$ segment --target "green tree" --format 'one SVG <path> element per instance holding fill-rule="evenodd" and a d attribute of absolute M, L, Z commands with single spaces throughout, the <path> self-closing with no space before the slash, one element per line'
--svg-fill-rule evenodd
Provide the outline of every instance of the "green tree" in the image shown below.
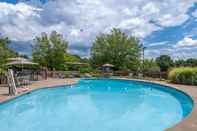
<path fill-rule="evenodd" d="M 175 66 L 180 67 L 186 66 L 193 67 L 197 66 L 197 59 L 191 58 L 185 60 L 181 59 L 175 61 Z"/>
<path fill-rule="evenodd" d="M 7 59 L 7 58 L 11 57 L 15 57 L 17 54 L 15 51 L 11 50 L 8 46 L 10 42 L 11 41 L 7 38 L 0 38 L 0 69 L 2 73 L 3 71 L 5 63 L 6 65 Z"/>
<path fill-rule="evenodd" d="M 81 60 L 81 58 L 79 56 L 70 54 L 69 55 L 68 53 L 64 55 L 64 58 L 65 62 L 80 62 Z"/>
<path fill-rule="evenodd" d="M 143 68 L 143 72 L 150 73 L 159 73 L 160 72 L 160 68 L 154 59 L 145 59 L 143 65 L 142 64 Z"/>
<path fill-rule="evenodd" d="M 112 29 L 110 34 L 102 34 L 96 38 L 96 39 L 93 43 L 93 45 L 91 49 L 91 63 L 95 66 L 100 66 L 103 64 L 107 63 L 112 64 L 118 69 L 131 69 L 136 70 L 136 66 L 133 66 L 133 64 L 139 63 L 140 57 L 141 45 L 140 47 L 139 42 L 136 38 L 127 36 L 125 33 L 121 32 L 121 30 L 117 29 Z"/>
<path fill-rule="evenodd" d="M 53 68 L 57 70 L 64 70 L 65 66 L 65 61 L 64 59 L 68 45 L 68 43 L 63 37 L 63 36 L 54 31 L 48 36 L 46 33 L 41 33 L 43 34 L 39 37 L 36 37 L 34 40 L 35 44 L 33 48 L 33 54 L 32 52 L 33 60 L 43 66 L 47 67 L 52 70 Z"/>
<path fill-rule="evenodd" d="M 168 70 L 171 66 L 172 68 L 174 64 L 173 61 L 170 56 L 166 55 L 163 55 L 159 56 L 157 59 L 156 57 L 156 61 L 160 68 L 162 72 L 164 72 L 168 71 Z"/>
<path fill-rule="evenodd" d="M 190 58 L 186 60 L 186 65 L 192 67 L 193 67 L 197 66 L 197 59 L 191 58 Z"/>
<path fill-rule="evenodd" d="M 174 64 L 176 67 L 180 67 L 187 66 L 187 64 L 185 60 L 181 59 L 177 60 L 174 62 Z"/>
<path fill-rule="evenodd" d="M 82 58 L 78 55 L 71 54 L 67 53 L 64 58 L 65 62 L 71 63 L 75 63 L 75 62 L 87 64 L 86 66 L 82 66 L 78 65 L 67 64 L 67 70 L 79 70 L 81 72 L 86 72 L 91 70 L 91 68 L 89 64 L 89 60 L 86 58 Z"/>
<path fill-rule="evenodd" d="M 90 62 L 89 58 L 81 58 L 81 62 L 84 63 L 90 63 Z"/>

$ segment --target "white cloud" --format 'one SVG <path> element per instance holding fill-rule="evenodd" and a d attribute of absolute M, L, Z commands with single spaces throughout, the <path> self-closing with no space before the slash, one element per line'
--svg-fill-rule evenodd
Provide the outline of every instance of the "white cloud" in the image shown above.
<path fill-rule="evenodd" d="M 149 44 L 148 48 L 146 50 L 146 57 L 149 58 L 154 58 L 158 57 L 163 54 L 171 56 L 174 59 L 184 59 L 191 58 L 197 56 L 197 51 L 196 53 L 197 47 L 197 40 L 192 39 L 190 36 L 187 36 L 182 39 L 183 40 L 178 41 L 175 45 L 171 44 L 170 41 L 166 41 L 160 42 Z"/>
<path fill-rule="evenodd" d="M 171 14 L 165 14 L 159 18 L 158 21 L 160 25 L 168 27 L 171 26 L 175 26 L 183 24 L 189 17 L 188 15 L 184 14 L 175 16 Z"/>
<path fill-rule="evenodd" d="M 165 0 L 165 2 L 163 2 L 160 4 L 159 5 L 160 10 L 161 10 L 160 14 L 156 20 L 155 21 L 162 26 L 167 27 L 175 26 L 180 25 L 187 21 L 189 17 L 187 14 L 188 9 L 192 6 L 193 6 L 196 1 L 197 0 L 191 0 L 187 1 L 183 0 Z"/>
<path fill-rule="evenodd" d="M 152 32 L 157 30 L 160 28 L 158 27 L 157 27 L 154 25 L 150 23 L 146 20 L 141 18 L 142 19 L 138 18 L 130 18 L 132 19 L 125 20 L 120 23 L 118 27 L 124 30 L 130 30 L 132 35 L 136 36 L 137 37 L 143 38 L 148 35 L 152 33 Z"/>
<path fill-rule="evenodd" d="M 183 48 L 174 48 L 171 54 L 172 58 L 175 59 L 183 59 L 192 58 L 196 58 L 197 54 L 196 49 L 197 51 L 197 46 L 193 46 L 192 48 L 187 47 Z"/>
<path fill-rule="evenodd" d="M 25 4 L 24 3 L 20 3 L 16 5 L 9 4 L 5 3 L 0 3 L 0 9 L 1 7 L 0 14 L 0 31 L 1 31 L 3 35 L 5 35 L 9 37 L 13 40 L 23 40 L 23 41 L 27 40 L 32 39 L 33 35 L 36 32 L 34 31 L 38 32 L 41 27 L 42 26 L 38 27 L 37 22 L 36 20 L 39 19 L 39 15 L 38 13 L 43 10 L 42 9 L 33 7 Z"/>
<path fill-rule="evenodd" d="M 1 17 L 4 16 L 16 15 L 16 14 L 20 16 L 25 18 L 26 17 L 37 15 L 35 11 L 41 11 L 41 9 L 33 7 L 23 3 L 16 4 L 16 5 L 5 3 L 0 3 L 1 13 L 0 15 Z"/>
<path fill-rule="evenodd" d="M 193 13 L 192 11 L 192 15 L 195 17 L 197 17 L 197 8 Z"/>
<path fill-rule="evenodd" d="M 71 1 L 67 0 L 63 0 L 51 1 L 46 3 L 42 5 L 38 2 L 31 0 L 30 2 L 24 3 L 13 4 L 3 3 L 0 2 L 0 32 L 5 35 L 16 41 L 29 41 L 42 32 L 46 32 L 48 33 L 55 30 L 63 34 L 69 40 L 72 47 L 76 47 L 83 46 L 87 48 L 91 47 L 91 43 L 95 37 L 97 35 L 101 32 L 109 32 L 110 29 L 114 27 L 120 27 L 124 31 L 137 37 L 144 38 L 150 35 L 152 32 L 157 31 L 163 29 L 159 26 L 168 27 L 180 25 L 185 22 L 188 18 L 187 11 L 193 4 L 197 0 L 169 0 L 161 1 L 149 0 L 148 2 L 145 0 L 124 0 L 120 1 L 108 0 L 73 0 Z M 84 52 L 88 55 L 88 51 Z M 156 23 L 157 25 L 153 24 Z"/>
<path fill-rule="evenodd" d="M 160 42 L 149 44 L 147 50 L 146 48 L 145 54 L 146 58 L 153 58 L 160 57 L 158 56 L 165 54 L 163 55 L 167 55 L 171 56 L 174 59 L 183 59 L 192 58 L 197 56 L 197 51 L 196 53 L 197 47 L 197 40 L 195 40 L 191 38 L 188 36 L 185 37 L 185 38 L 176 43 L 176 45 L 171 44 L 170 41 L 166 41 Z"/>
<path fill-rule="evenodd" d="M 189 37 L 185 37 L 184 39 L 178 42 L 175 46 L 177 48 L 190 47 L 197 46 L 197 40 L 193 40 L 193 39 Z"/>
<path fill-rule="evenodd" d="M 149 44 L 148 47 L 150 48 L 160 46 L 164 46 L 168 44 L 170 42 L 168 41 L 161 41 L 163 42 L 158 42 Z"/>
<path fill-rule="evenodd" d="M 142 12 L 146 15 L 150 15 L 155 14 L 153 15 L 160 13 L 161 10 L 160 10 L 158 5 L 155 3 L 151 2 L 146 4 L 144 4 L 146 5 L 142 7 Z"/>
<path fill-rule="evenodd" d="M 195 46 L 191 48 L 187 47 L 188 48 L 176 48 L 172 45 L 171 47 L 167 46 L 168 47 L 164 46 L 160 46 L 160 47 L 156 49 L 157 48 L 147 48 L 147 50 L 145 52 L 145 57 L 148 58 L 155 58 L 160 56 L 161 55 L 167 55 L 171 56 L 172 59 L 182 59 L 193 58 L 197 56 L 197 51 L 196 53 L 197 47 L 197 46 Z"/>

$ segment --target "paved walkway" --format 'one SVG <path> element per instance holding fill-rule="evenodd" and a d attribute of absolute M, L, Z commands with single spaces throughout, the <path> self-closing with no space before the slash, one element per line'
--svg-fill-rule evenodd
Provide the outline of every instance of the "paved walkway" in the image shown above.
<path fill-rule="evenodd" d="M 76 78 L 72 78 L 74 79 L 50 79 L 39 81 L 34 82 L 30 85 L 25 87 L 26 88 L 17 88 L 18 94 L 17 96 L 9 96 L 8 93 L 8 87 L 0 87 L 0 103 L 4 102 L 5 101 L 9 100 L 21 95 L 32 91 L 33 90 L 41 88 L 50 87 L 58 86 L 63 85 L 68 85 L 77 83 L 80 80 Z"/>

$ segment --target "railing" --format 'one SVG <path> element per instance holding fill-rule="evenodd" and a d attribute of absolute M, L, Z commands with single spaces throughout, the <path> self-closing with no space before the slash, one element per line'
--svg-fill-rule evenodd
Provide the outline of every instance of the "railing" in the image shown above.
<path fill-rule="evenodd" d="M 53 71 L 41 70 L 37 70 L 31 71 L 25 70 L 22 72 L 16 72 L 16 77 L 22 77 L 24 76 L 29 79 L 27 80 L 34 81 L 43 80 L 49 78 L 67 78 L 82 77 L 85 75 L 83 74 L 82 74 L 78 71 Z M 152 78 L 167 79 L 167 72 L 141 72 L 143 73 L 137 72 L 126 71 L 122 70 L 124 71 L 116 71 L 104 73 L 102 72 L 90 73 L 88 73 L 92 75 L 90 76 L 97 77 L 102 77 L 119 76 L 125 76 L 137 78 L 149 77 Z M 7 79 L 5 75 L 0 75 L 0 84 L 5 84 L 7 83 Z"/>
<path fill-rule="evenodd" d="M 6 75 L 0 74 L 0 85 L 3 84 L 7 84 L 7 79 Z"/>
<path fill-rule="evenodd" d="M 168 73 L 166 72 L 145 72 L 143 73 L 145 77 L 158 78 L 163 79 L 167 79 L 168 75 Z"/>
<path fill-rule="evenodd" d="M 134 72 L 130 71 L 114 71 L 113 75 L 116 76 L 127 76 L 137 78 L 149 77 L 152 78 L 167 79 L 167 77 L 168 73 L 166 72 L 140 72 L 132 71 Z"/>
<path fill-rule="evenodd" d="M 68 77 L 66 78 L 80 77 L 80 72 L 78 71 L 47 71 L 47 77 L 56 78 L 65 78 Z"/>

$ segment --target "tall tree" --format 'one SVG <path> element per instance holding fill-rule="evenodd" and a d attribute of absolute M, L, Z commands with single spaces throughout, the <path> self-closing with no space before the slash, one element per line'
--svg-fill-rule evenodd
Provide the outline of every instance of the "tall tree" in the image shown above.
<path fill-rule="evenodd" d="M 143 66 L 143 72 L 148 73 L 156 73 L 160 72 L 160 68 L 154 59 L 145 59 L 142 66 Z"/>
<path fill-rule="evenodd" d="M 187 64 L 185 60 L 181 59 L 177 60 L 175 60 L 174 64 L 176 67 L 187 66 Z"/>
<path fill-rule="evenodd" d="M 79 56 L 70 54 L 66 53 L 68 54 L 65 54 L 64 58 L 65 62 L 80 62 L 81 60 L 81 58 Z"/>
<path fill-rule="evenodd" d="M 68 42 L 64 39 L 62 35 L 57 33 L 58 32 L 53 31 L 49 36 L 45 33 L 41 33 L 43 34 L 39 37 L 36 37 L 34 40 L 35 44 L 33 48 L 33 52 L 32 57 L 33 55 L 33 60 L 43 66 L 47 67 L 52 70 L 53 68 L 57 70 L 64 70 L 65 61 L 64 60 L 64 56 L 65 56 L 68 45 Z"/>
<path fill-rule="evenodd" d="M 117 29 L 112 29 L 110 34 L 102 34 L 96 38 L 96 39 L 93 43 L 93 45 L 91 49 L 91 63 L 95 66 L 100 66 L 103 64 L 108 63 L 113 64 L 116 68 L 121 69 L 129 69 L 137 68 L 131 63 L 139 63 L 140 58 L 140 54 L 141 46 L 140 47 L 139 42 L 136 38 L 127 36 L 125 33 L 121 32 L 121 30 Z"/>
<path fill-rule="evenodd" d="M 157 59 L 156 57 L 156 61 L 160 68 L 162 72 L 164 72 L 168 71 L 168 70 L 171 66 L 172 68 L 174 64 L 173 61 L 170 56 L 166 55 L 163 55 L 159 56 Z"/>
<path fill-rule="evenodd" d="M 11 50 L 8 46 L 10 42 L 11 41 L 7 38 L 0 38 L 0 68 L 4 68 L 3 67 L 7 60 L 7 58 L 16 56 L 17 54 L 15 51 Z"/>
<path fill-rule="evenodd" d="M 175 66 L 179 67 L 184 66 L 194 67 L 197 66 L 197 59 L 193 58 L 191 58 L 184 60 L 185 59 L 180 59 L 175 61 Z"/>
<path fill-rule="evenodd" d="M 187 66 L 189 66 L 193 67 L 197 66 L 197 59 L 191 58 L 187 59 L 186 62 Z"/>

